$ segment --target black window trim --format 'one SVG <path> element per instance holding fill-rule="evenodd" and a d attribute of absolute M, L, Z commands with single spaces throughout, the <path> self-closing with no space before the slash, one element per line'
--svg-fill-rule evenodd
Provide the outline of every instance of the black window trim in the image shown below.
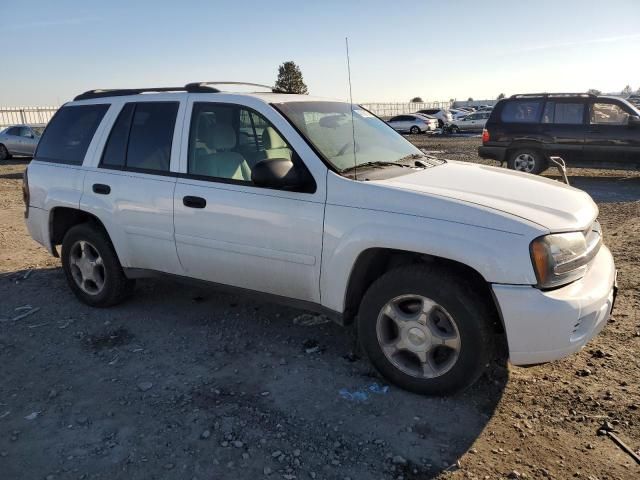
<path fill-rule="evenodd" d="M 116 117 L 110 128 L 109 135 L 104 143 L 97 168 L 109 170 L 148 174 L 171 177 L 178 177 L 178 172 L 171 171 L 171 151 L 173 147 L 173 141 L 178 123 L 178 117 L 180 106 L 180 101 L 174 100 L 156 100 L 141 102 L 139 101 L 123 103 L 120 109 L 117 113 Z M 162 103 L 177 104 L 176 117 L 175 119 L 173 133 L 171 137 L 169 165 L 169 170 L 165 171 L 161 170 L 127 167 L 127 158 L 130 135 L 136 111 L 139 104 L 148 104 L 150 103 L 155 104 Z M 124 166 L 106 165 L 103 164 L 104 155 L 115 126 L 122 112 L 130 104 L 134 105 L 129 124 L 124 151 L 125 153 Z"/>
<path fill-rule="evenodd" d="M 33 155 L 32 160 L 56 164 L 77 166 L 78 167 L 83 167 L 85 162 L 86 157 L 92 142 L 95 140 L 95 136 L 103 122 L 112 104 L 110 103 L 99 102 L 101 103 L 73 104 L 64 104 L 56 111 L 47 124 L 41 135 Z M 105 106 L 106 108 L 92 135 L 84 155 L 80 162 L 68 160 L 52 159 L 38 156 L 38 151 L 49 125 L 52 125 L 56 117 L 61 113 L 64 108 L 82 107 L 83 106 Z"/>
<path fill-rule="evenodd" d="M 291 144 L 275 125 L 264 115 L 251 107 L 239 103 L 206 101 L 193 101 L 191 107 L 190 117 L 188 120 L 189 127 L 187 137 L 187 159 L 186 166 L 187 172 L 183 173 L 181 172 L 177 173 L 178 178 L 206 181 L 214 183 L 230 184 L 260 189 L 288 192 L 303 193 L 314 194 L 317 190 L 317 183 L 313 175 L 300 156 Z M 290 190 L 283 188 L 270 188 L 254 185 L 251 181 L 239 180 L 222 177 L 216 177 L 189 173 L 189 161 L 191 146 L 191 131 L 193 119 L 193 109 L 198 104 L 202 104 L 237 107 L 255 113 L 265 119 L 271 126 L 287 143 L 292 151 L 292 161 L 295 167 L 301 166 L 307 170 L 309 177 L 313 180 L 313 184 L 304 190 Z"/>

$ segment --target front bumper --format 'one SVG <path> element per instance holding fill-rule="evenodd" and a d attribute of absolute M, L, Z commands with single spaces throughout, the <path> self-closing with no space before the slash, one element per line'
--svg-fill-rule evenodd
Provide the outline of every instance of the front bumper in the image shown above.
<path fill-rule="evenodd" d="M 525 365 L 548 362 L 562 358 L 578 351 L 604 328 L 613 307 L 616 291 L 616 271 L 613 258 L 607 247 L 602 246 L 583 278 L 566 286 L 550 291 L 542 291 L 531 286 L 494 284 L 492 287 L 502 315 L 506 333 L 511 363 L 515 365 Z"/>

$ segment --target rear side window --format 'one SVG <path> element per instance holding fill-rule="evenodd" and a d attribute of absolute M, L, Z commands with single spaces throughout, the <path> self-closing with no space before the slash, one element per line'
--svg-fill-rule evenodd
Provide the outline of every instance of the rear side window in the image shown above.
<path fill-rule="evenodd" d="M 36 155 L 37 160 L 69 164 L 81 165 L 89 145 L 97 128 L 109 107 L 109 104 L 99 104 L 97 105 L 88 105 L 66 106 L 61 108 L 50 122 L 43 135 L 38 145 Z"/>
<path fill-rule="evenodd" d="M 126 104 L 120 113 L 113 127 L 103 153 L 101 165 L 106 167 L 137 170 L 168 172 L 170 165 L 170 155 L 177 112 L 179 104 L 175 102 L 141 102 Z"/>
<path fill-rule="evenodd" d="M 555 124 L 575 125 L 583 123 L 585 105 L 582 103 L 573 103 L 548 101 L 545 105 L 544 111 L 542 117 L 542 123 Z"/>
<path fill-rule="evenodd" d="M 506 123 L 537 123 L 540 115 L 541 105 L 541 101 L 531 100 L 513 100 L 506 103 L 503 108 L 501 116 L 502 121 Z"/>

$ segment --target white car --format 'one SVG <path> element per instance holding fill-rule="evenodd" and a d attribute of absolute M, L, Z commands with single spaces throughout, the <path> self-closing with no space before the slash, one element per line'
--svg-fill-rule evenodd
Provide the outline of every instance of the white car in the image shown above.
<path fill-rule="evenodd" d="M 477 111 L 479 112 L 472 113 L 457 120 L 454 120 L 446 125 L 446 129 L 452 133 L 459 133 L 465 131 L 482 131 L 491 113 L 490 111 Z"/>
<path fill-rule="evenodd" d="M 398 132 L 405 133 L 417 134 L 435 130 L 437 128 L 438 124 L 437 120 L 420 114 L 404 114 L 393 117 L 387 121 L 388 125 Z"/>
<path fill-rule="evenodd" d="M 438 121 L 438 125 L 441 129 L 446 123 L 452 122 L 453 118 L 452 114 L 447 110 L 443 109 L 436 108 L 434 109 L 428 109 L 420 110 L 415 113 L 420 113 L 429 115 L 436 118 Z"/>
<path fill-rule="evenodd" d="M 612 255 L 602 242 L 597 206 L 585 192 L 546 178 L 487 166 L 430 158 L 363 108 L 303 95 L 225 93 L 210 84 L 190 84 L 182 88 L 91 91 L 64 105 L 50 122 L 24 177 L 25 219 L 31 236 L 60 259 L 69 287 L 81 302 L 98 307 L 112 306 L 131 296 L 136 278 L 161 275 L 195 279 L 270 297 L 324 313 L 342 324 L 357 322 L 360 346 L 387 381 L 424 394 L 447 394 L 467 387 L 481 375 L 490 359 L 495 339 L 505 338 L 511 363 L 525 365 L 556 360 L 579 350 L 606 325 L 614 301 L 616 272 Z M 251 326 L 237 325 L 249 336 Z"/>
<path fill-rule="evenodd" d="M 450 109 L 449 112 L 451 113 L 452 117 L 452 121 L 455 121 L 467 116 L 468 115 L 472 113 L 472 112 L 468 110 L 456 109 Z"/>

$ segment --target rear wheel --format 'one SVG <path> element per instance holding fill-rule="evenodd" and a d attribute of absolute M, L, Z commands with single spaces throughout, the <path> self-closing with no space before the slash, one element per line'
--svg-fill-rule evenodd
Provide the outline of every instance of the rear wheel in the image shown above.
<path fill-rule="evenodd" d="M 374 367 L 389 381 L 405 389 L 419 393 L 433 395 L 443 395 L 462 390 L 476 381 L 483 371 L 489 357 L 490 331 L 483 304 L 465 283 L 444 269 L 421 266 L 411 266 L 396 269 L 386 273 L 371 286 L 363 298 L 358 317 L 358 332 L 361 345 Z"/>
<path fill-rule="evenodd" d="M 511 154 L 508 160 L 508 167 L 511 169 L 528 173 L 538 174 L 544 171 L 548 166 L 547 162 L 541 152 L 533 149 L 519 149 Z"/>
<path fill-rule="evenodd" d="M 409 131 L 410 131 L 411 134 L 419 134 L 421 131 L 419 127 L 417 126 L 412 126 Z"/>
<path fill-rule="evenodd" d="M 8 151 L 6 147 L 2 144 L 0 144 L 0 160 L 5 160 L 10 158 L 11 156 Z"/>
<path fill-rule="evenodd" d="M 71 228 L 64 237 L 62 247 L 62 264 L 69 286 L 79 300 L 87 304 L 96 307 L 107 307 L 119 303 L 131 293 L 135 285 L 135 281 L 126 278 L 111 242 L 101 230 L 89 224 L 80 224 Z"/>

